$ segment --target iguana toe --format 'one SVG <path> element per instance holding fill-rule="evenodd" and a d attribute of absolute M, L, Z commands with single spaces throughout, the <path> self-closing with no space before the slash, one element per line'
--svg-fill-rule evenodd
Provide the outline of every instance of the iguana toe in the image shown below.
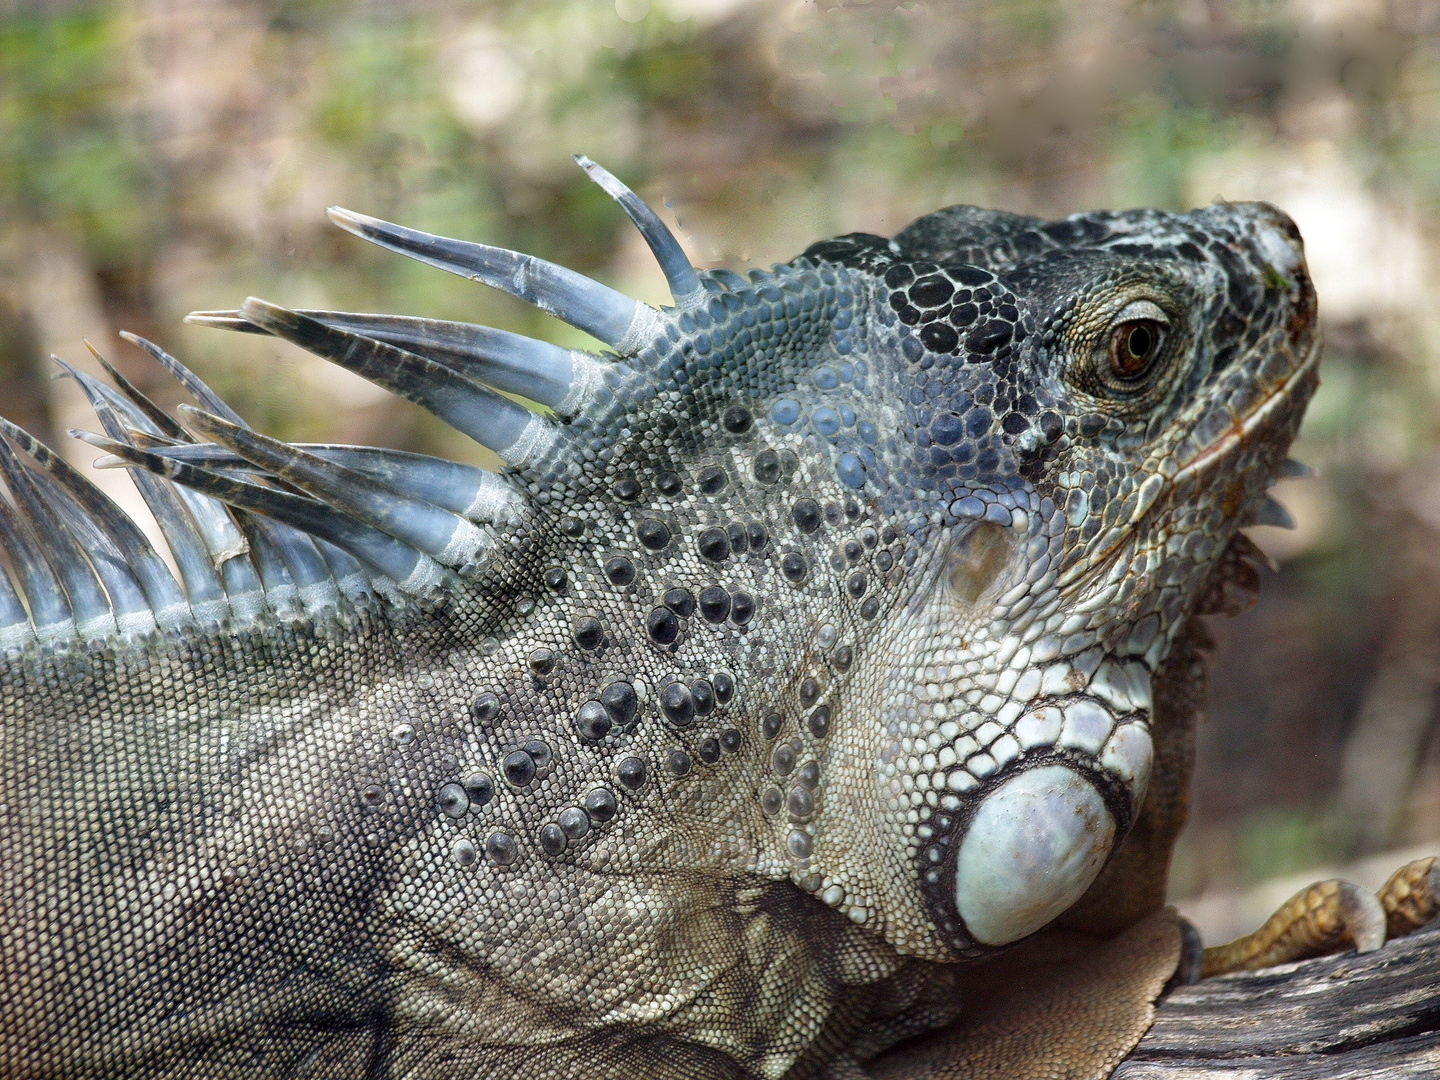
<path fill-rule="evenodd" d="M 1205 949 L 1200 975 L 1207 977 L 1235 971 L 1252 970 L 1351 948 L 1364 954 L 1380 947 L 1386 939 L 1386 913 L 1376 896 L 1350 881 L 1331 879 L 1310 886 L 1294 895 L 1259 929 L 1225 944 Z"/>
<path fill-rule="evenodd" d="M 1405 936 L 1432 922 L 1440 913 L 1440 856 L 1432 856 L 1409 862 L 1397 870 L 1387 881 L 1377 894 L 1386 915 L 1386 939 Z"/>

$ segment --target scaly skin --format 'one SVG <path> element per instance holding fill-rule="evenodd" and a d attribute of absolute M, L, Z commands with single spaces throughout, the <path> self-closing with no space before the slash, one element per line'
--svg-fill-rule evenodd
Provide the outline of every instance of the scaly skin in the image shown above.
<path fill-rule="evenodd" d="M 889 241 L 859 234 L 822 243 L 772 274 L 710 273 L 675 309 L 638 309 L 609 358 L 576 358 L 573 393 L 509 444 L 509 488 L 446 550 L 321 597 L 273 586 L 251 614 L 236 599 L 218 623 L 183 618 L 168 631 L 31 635 L 13 627 L 3 666 L 0 1061 L 5 1076 L 781 1077 L 879 1053 L 887 1041 L 952 1020 L 960 1003 L 924 996 L 941 964 L 963 990 L 965 965 L 1045 927 L 1081 897 L 1136 818 L 1152 766 L 1151 683 L 1241 524 L 1258 515 L 1316 381 L 1315 307 L 1296 229 L 1280 211 L 1261 204 L 1219 204 L 1189 213 L 1091 213 L 1051 224 L 967 207 L 936 212 Z M 248 303 L 241 318 L 355 365 L 394 359 L 284 310 Z M 190 413 L 186 423 L 304 488 L 306 480 L 234 429 Z M 880 1001 L 890 1010 L 889 1034 L 856 1046 Z M 129 460 L 164 471 L 165 459 L 112 443 Z M 232 598 L 240 593 L 244 556 L 225 565 Z M 229 500 L 238 489 L 170 470 Z M 384 239 L 380 224 L 350 216 L 351 230 Z M 256 552 L 254 517 L 236 512 Z"/>

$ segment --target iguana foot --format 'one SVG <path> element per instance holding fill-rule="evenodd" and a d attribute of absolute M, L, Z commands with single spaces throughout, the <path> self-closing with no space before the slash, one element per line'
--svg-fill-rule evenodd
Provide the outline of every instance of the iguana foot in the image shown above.
<path fill-rule="evenodd" d="M 1201 978 L 1237 971 L 1252 970 L 1339 951 L 1350 946 L 1362 954 L 1380 947 L 1387 938 L 1404 936 L 1440 915 L 1440 858 L 1433 857 L 1414 861 L 1399 869 L 1376 895 L 1351 882 L 1334 878 L 1311 885 L 1291 898 L 1257 930 L 1226 944 L 1205 948 L 1201 965 Z"/>

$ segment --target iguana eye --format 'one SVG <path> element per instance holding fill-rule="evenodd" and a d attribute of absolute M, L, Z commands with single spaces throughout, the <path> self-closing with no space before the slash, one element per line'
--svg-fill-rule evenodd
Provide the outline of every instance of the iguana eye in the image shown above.
<path fill-rule="evenodd" d="M 1164 328 L 1158 321 L 1147 319 L 1138 319 L 1120 323 L 1112 332 L 1109 351 L 1110 369 L 1116 378 L 1125 382 L 1133 382 L 1145 378 L 1162 348 Z"/>
<path fill-rule="evenodd" d="M 1170 320 L 1166 310 L 1151 299 L 1133 300 L 1110 317 L 1107 330 L 1103 330 L 1093 339 L 1088 362 L 1081 365 L 1077 373 L 1079 385 L 1092 394 L 1110 399 L 1127 408 L 1143 408 L 1169 382 L 1164 377 L 1166 358 L 1174 352 Z"/>

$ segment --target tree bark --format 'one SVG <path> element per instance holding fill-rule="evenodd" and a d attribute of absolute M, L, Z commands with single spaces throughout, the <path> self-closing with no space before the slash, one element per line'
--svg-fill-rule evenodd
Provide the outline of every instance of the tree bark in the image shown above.
<path fill-rule="evenodd" d="M 1176 988 L 1160 1001 L 1154 1025 L 1112 1075 L 1112 1080 L 1337 1080 L 1365 1077 L 1440 1077 L 1440 928 L 1392 941 L 1369 955 L 1346 954 L 1211 979 Z"/>

